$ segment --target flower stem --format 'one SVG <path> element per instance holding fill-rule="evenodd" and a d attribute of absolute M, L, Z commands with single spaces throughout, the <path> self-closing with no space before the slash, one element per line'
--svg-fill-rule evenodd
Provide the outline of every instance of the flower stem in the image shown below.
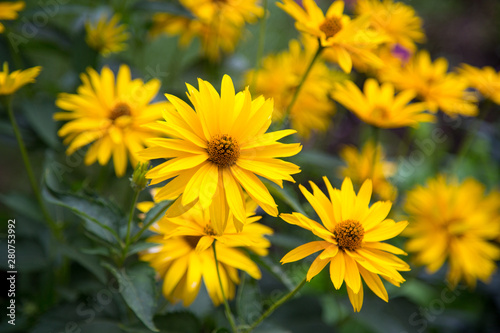
<path fill-rule="evenodd" d="M 167 205 L 162 209 L 145 225 L 132 237 L 131 243 L 133 243 L 137 241 L 140 237 L 152 224 L 156 222 L 161 215 L 171 206 L 169 205 Z"/>
<path fill-rule="evenodd" d="M 216 267 L 219 284 L 221 291 L 223 299 L 223 301 L 225 309 L 225 313 L 226 317 L 228 320 L 234 333 L 238 333 L 238 330 L 236 326 L 234 317 L 230 309 L 225 293 L 222 283 L 219 267 L 219 265 L 216 252 L 216 239 L 212 244 L 213 251 Z"/>
<path fill-rule="evenodd" d="M 6 99 L 6 105 L 9 117 L 22 157 L 31 186 L 41 210 L 43 215 L 55 237 L 60 240 L 62 239 L 61 231 L 59 227 L 50 215 L 42 199 L 40 190 L 35 177 L 26 149 L 25 145 L 23 140 L 18 126 L 14 116 L 12 104 L 12 96 L 8 96 Z"/>
<path fill-rule="evenodd" d="M 296 101 L 300 91 L 312 68 L 314 64 L 324 48 L 318 41 L 318 48 L 316 52 L 308 66 L 297 87 L 292 98 L 292 99 L 285 112 L 282 123 L 285 123 L 286 120 L 290 114 L 291 111 Z"/>
<path fill-rule="evenodd" d="M 302 281 L 291 291 L 282 297 L 264 312 L 257 320 L 252 323 L 246 332 L 248 333 L 252 331 L 254 329 L 265 319 L 269 316 L 280 306 L 291 298 L 303 287 L 306 282 L 306 277 L 304 277 Z"/>
<path fill-rule="evenodd" d="M 135 190 L 131 208 L 129 214 L 129 216 L 127 224 L 127 230 L 125 242 L 125 246 L 127 249 L 130 241 L 130 237 L 131 223 L 133 219 L 133 214 L 134 214 L 140 190 Z"/>

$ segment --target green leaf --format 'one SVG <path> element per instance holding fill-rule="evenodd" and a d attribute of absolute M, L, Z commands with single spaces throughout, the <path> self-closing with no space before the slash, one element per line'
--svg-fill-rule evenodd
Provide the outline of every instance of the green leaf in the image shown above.
<path fill-rule="evenodd" d="M 175 312 L 171 312 L 161 316 L 155 317 L 155 323 L 162 333 L 196 333 L 200 332 L 202 328 L 199 320 L 192 312 L 186 311 L 179 311 Z"/>
<path fill-rule="evenodd" d="M 62 254 L 72 259 L 80 264 L 96 276 L 99 281 L 104 284 L 106 283 L 106 272 L 97 260 L 96 256 L 89 255 L 79 251 L 74 248 L 64 244 L 60 244 L 58 247 Z"/>
<path fill-rule="evenodd" d="M 152 247 L 157 245 L 156 243 L 144 242 L 137 242 L 139 243 L 132 244 L 129 248 L 128 255 L 136 254 L 137 253 L 148 249 Z"/>
<path fill-rule="evenodd" d="M 0 194 L 0 201 L 6 206 L 11 209 L 16 213 L 18 213 L 25 217 L 32 219 L 36 221 L 40 221 L 42 214 L 37 202 L 31 197 L 18 193 L 9 193 L 8 195 Z"/>
<path fill-rule="evenodd" d="M 258 318 L 263 313 L 262 300 L 260 296 L 261 292 L 257 282 L 255 279 L 249 278 L 248 274 L 242 274 L 241 282 L 238 288 L 238 295 L 236 303 L 238 315 L 241 322 L 250 324 Z"/>
<path fill-rule="evenodd" d="M 55 108 L 54 101 L 39 101 L 41 100 L 34 101 L 24 100 L 23 109 L 25 115 L 29 121 L 31 126 L 40 138 L 44 141 L 46 145 L 52 148 L 57 148 L 60 144 L 57 135 L 57 130 L 56 123 L 52 118 Z"/>
<path fill-rule="evenodd" d="M 101 198 L 96 198 L 81 194 L 75 194 L 67 192 L 57 192 L 49 187 L 49 183 L 45 182 L 46 185 L 43 190 L 43 194 L 47 201 L 63 207 L 67 208 L 80 217 L 85 221 L 84 226 L 87 230 L 96 236 L 110 243 L 119 243 L 120 239 L 117 232 L 124 219 L 123 215 L 117 207 L 109 202 Z"/>
<path fill-rule="evenodd" d="M 153 318 L 156 306 L 156 294 L 155 271 L 147 263 L 137 262 L 128 267 L 119 269 L 107 263 L 103 263 L 103 266 L 109 270 L 118 280 L 120 287 L 120 291 L 126 303 L 134 312 L 141 321 L 152 331 L 159 331 L 153 322 Z"/>
<path fill-rule="evenodd" d="M 275 184 L 266 179 L 262 179 L 264 183 L 272 195 L 273 195 L 279 198 L 290 207 L 293 211 L 301 213 L 306 215 L 302 207 L 296 197 L 294 192 L 289 191 L 284 185 L 284 188 L 280 188 Z"/>

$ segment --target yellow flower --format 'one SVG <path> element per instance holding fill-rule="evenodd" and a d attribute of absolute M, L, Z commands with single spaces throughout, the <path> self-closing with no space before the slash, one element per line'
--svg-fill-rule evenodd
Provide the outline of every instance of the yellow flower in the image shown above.
<path fill-rule="evenodd" d="M 460 74 L 468 81 L 468 85 L 473 88 L 479 91 L 485 98 L 489 99 L 495 103 L 500 105 L 500 72 L 496 72 L 494 68 L 487 66 L 482 68 L 482 69 L 465 64 L 461 64 L 463 65 L 459 69 Z"/>
<path fill-rule="evenodd" d="M 386 178 L 393 176 L 396 172 L 396 167 L 394 163 L 386 161 L 381 145 L 377 145 L 375 150 L 375 144 L 370 139 L 363 147 L 360 152 L 355 146 L 347 146 L 340 151 L 340 156 L 347 166 L 339 168 L 341 178 L 347 177 L 351 178 L 354 184 L 359 186 L 367 179 L 372 179 L 373 190 L 382 200 L 396 200 L 397 190 Z"/>
<path fill-rule="evenodd" d="M 275 55 L 270 55 L 263 59 L 261 69 L 256 72 L 252 70 L 247 73 L 247 83 L 252 84 L 255 76 L 255 93 L 263 95 L 267 98 L 273 98 L 275 108 L 273 114 L 273 120 L 281 120 L 285 114 L 285 112 L 291 101 L 295 91 L 313 55 L 307 48 L 303 51 L 297 39 L 289 42 L 289 50 Z M 336 109 L 329 97 L 329 93 L 333 88 L 336 73 L 328 68 L 323 61 L 319 60 L 315 63 L 302 87 L 289 116 L 292 128 L 296 129 L 299 135 L 305 138 L 309 137 L 312 131 L 326 131 L 330 122 L 330 118 Z"/>
<path fill-rule="evenodd" d="M 411 126 L 417 128 L 420 122 L 430 122 L 435 120 L 434 116 L 424 112 L 427 106 L 423 103 L 409 103 L 415 96 L 414 92 L 410 90 L 403 91 L 395 95 L 393 84 L 385 83 L 379 86 L 378 82 L 374 79 L 366 79 L 364 86 L 364 93 L 351 81 L 346 81 L 344 85 L 338 84 L 332 95 L 335 100 L 354 113 L 358 117 L 365 122 L 381 128 L 393 128 Z"/>
<path fill-rule="evenodd" d="M 58 132 L 59 136 L 65 137 L 64 143 L 69 145 L 66 153 L 70 155 L 80 148 L 92 143 L 85 156 L 85 164 L 89 165 L 97 161 L 102 165 L 107 164 L 112 154 L 116 176 L 120 177 L 124 175 L 127 167 L 127 151 L 133 166 L 140 160 L 136 152 L 143 149 L 145 140 L 157 136 L 156 132 L 141 126 L 161 118 L 161 112 L 171 107 L 168 102 L 150 103 L 157 94 L 160 88 L 160 80 L 153 79 L 146 83 L 139 79 L 131 80 L 130 68 L 126 65 L 122 65 L 118 72 L 115 85 L 115 78 L 113 73 L 108 67 L 104 67 L 100 75 L 93 69 L 89 68 L 86 74 L 81 75 L 82 84 L 78 89 L 76 94 L 61 93 L 56 100 L 56 105 L 67 112 L 58 112 L 54 114 L 54 120 L 69 120 Z"/>
<path fill-rule="evenodd" d="M 118 53 L 124 50 L 127 46 L 126 42 L 130 36 L 126 31 L 126 25 L 119 25 L 119 15 L 114 15 L 108 20 L 103 14 L 95 24 L 88 22 L 85 23 L 86 34 L 86 41 L 89 46 L 99 52 L 104 56 L 108 56 L 112 53 Z"/>
<path fill-rule="evenodd" d="M 403 67 L 389 66 L 385 68 L 379 73 L 382 80 L 391 82 L 400 90 L 413 90 L 418 94 L 418 98 L 425 102 L 428 108 L 432 112 L 437 112 L 439 109 L 451 116 L 462 115 L 469 116 L 473 116 L 477 115 L 478 111 L 475 98 L 473 94 L 467 91 L 467 81 L 455 73 L 447 73 L 448 63 L 446 59 L 440 58 L 432 62 L 428 51 L 420 51 L 407 63 Z"/>
<path fill-rule="evenodd" d="M 160 244 L 141 254 L 141 260 L 148 261 L 164 280 L 163 285 L 163 294 L 172 303 L 182 300 L 185 307 L 190 305 L 198 294 L 202 277 L 209 295 L 215 305 L 219 305 L 223 300 L 216 270 L 216 263 L 211 245 L 216 240 L 216 253 L 225 296 L 229 299 L 235 298 L 235 285 L 239 283 L 238 270 L 243 270 L 256 279 L 260 279 L 261 273 L 257 266 L 241 248 L 246 248 L 262 256 L 267 255 L 270 242 L 263 236 L 274 233 L 271 228 L 255 222 L 261 217 L 252 216 L 256 206 L 247 201 L 245 226 L 243 232 L 237 232 L 232 223 L 227 223 L 227 227 L 221 235 L 217 236 L 214 231 L 209 212 L 198 204 L 188 212 L 177 218 L 164 218 L 150 229 L 159 234 L 149 238 L 148 242 Z"/>
<path fill-rule="evenodd" d="M 382 242 L 398 235 L 409 223 L 405 221 L 397 222 L 386 218 L 392 205 L 389 201 L 377 202 L 368 208 L 372 191 L 372 184 L 370 180 L 365 180 L 357 196 L 354 191 L 351 180 L 346 177 L 340 190 L 334 189 L 327 178 L 323 177 L 329 193 L 330 199 L 312 182 L 313 195 L 301 185 L 300 189 L 320 218 L 323 225 L 316 222 L 299 213 L 281 214 L 280 217 L 287 222 L 301 227 L 310 231 L 322 239 L 301 245 L 288 253 L 281 259 L 282 263 L 293 262 L 304 258 L 318 251 L 322 251 L 312 263 L 307 273 L 308 282 L 320 272 L 330 262 L 330 278 L 335 288 L 339 289 L 345 279 L 349 298 L 355 311 L 360 311 L 363 300 L 363 288 L 361 277 L 372 291 L 379 297 L 387 302 L 389 297 L 379 275 L 389 282 L 397 286 L 405 281 L 398 271 L 408 271 L 409 267 L 406 263 L 392 254 L 405 254 L 405 252 L 394 246 Z"/>
<path fill-rule="evenodd" d="M 3 62 L 3 71 L 0 72 L 0 95 L 8 95 L 12 94 L 26 84 L 35 82 L 35 77 L 37 77 L 41 70 L 41 66 L 34 67 L 24 70 L 17 70 L 9 74 L 8 62 Z"/>
<path fill-rule="evenodd" d="M 430 273 L 434 273 L 448 260 L 449 265 L 447 278 L 454 287 L 462 278 L 471 287 L 475 286 L 477 279 L 488 282 L 496 267 L 495 260 L 500 259 L 500 247 L 488 240 L 493 240 L 500 236 L 500 191 L 493 191 L 485 196 L 485 187 L 474 179 L 468 179 L 461 183 L 454 181 L 450 182 L 442 175 L 434 179 L 429 180 L 425 187 L 419 186 L 408 193 L 405 205 L 405 211 L 409 214 L 410 224 L 404 234 L 410 238 L 406 245 L 406 249 L 411 252 L 415 252 L 415 260 L 417 264 L 425 265 Z"/>
<path fill-rule="evenodd" d="M 179 45 L 186 48 L 194 38 L 199 38 L 203 54 L 211 61 L 216 61 L 221 57 L 221 52 L 226 53 L 232 53 L 234 50 L 239 40 L 241 32 L 241 28 L 230 24 L 224 24 L 221 20 L 207 23 L 197 19 L 191 19 L 164 13 L 158 13 L 153 16 L 153 25 L 150 31 L 151 36 L 155 36 L 164 33 L 170 36 L 179 35 Z"/>
<path fill-rule="evenodd" d="M 193 18 L 182 17 L 164 13 L 158 13 L 153 16 L 153 26 L 150 32 L 151 36 L 156 36 L 161 33 L 169 35 L 180 35 L 179 44 L 184 47 L 190 44 L 194 37 L 200 38 L 203 54 L 207 56 L 210 61 L 215 61 L 219 59 L 221 51 L 225 53 L 232 53 L 240 38 L 241 31 L 246 22 L 252 23 L 262 16 L 264 12 L 263 8 L 258 5 L 259 1 L 255 0 L 242 1 L 240 0 L 180 0 L 181 4 L 192 13 Z"/>
<path fill-rule="evenodd" d="M 413 50 L 417 49 L 415 43 L 421 43 L 425 41 L 425 35 L 422 28 L 422 19 L 418 16 L 413 8 L 401 2 L 395 2 L 392 0 L 358 0 L 356 3 L 356 12 L 360 15 L 368 15 L 370 18 L 370 25 L 378 31 L 388 36 L 391 44 L 399 44 L 404 47 Z"/>
<path fill-rule="evenodd" d="M 299 31 L 319 39 L 321 46 L 328 48 L 324 50 L 325 56 L 331 61 L 337 62 L 344 72 L 351 73 L 353 58 L 355 57 L 371 63 L 380 63 L 380 59 L 375 56 L 372 51 L 386 39 L 373 30 L 367 29 L 369 25 L 368 17 L 360 17 L 351 21 L 349 16 L 343 14 L 344 8 L 344 2 L 338 0 L 333 2 L 327 11 L 326 16 L 313 0 L 304 0 L 303 3 L 305 10 L 293 0 L 283 0 L 283 3 L 276 4 L 296 20 L 295 26 Z"/>
<path fill-rule="evenodd" d="M 18 12 L 24 9 L 25 5 L 25 1 L 18 1 L 16 2 L 0 2 L 0 20 L 14 20 L 18 18 Z M 0 24 L 0 33 L 4 32 L 5 28 L 5 27 L 1 22 Z"/>
<path fill-rule="evenodd" d="M 165 95 L 177 110 L 164 112 L 165 121 L 147 127 L 159 131 L 171 138 L 156 138 L 148 141 L 152 146 L 140 154 L 147 159 L 165 158 L 169 160 L 150 170 L 146 175 L 153 185 L 175 177 L 156 194 L 156 201 L 177 199 L 178 208 L 184 210 L 199 200 L 204 209 L 210 206 L 213 213 L 212 223 L 217 234 L 221 234 L 225 228 L 226 219 L 222 217 L 230 213 L 234 214 L 236 226 L 240 231 L 245 220 L 244 195 L 242 188 L 270 215 L 277 216 L 278 212 L 275 201 L 261 181 L 256 175 L 266 178 L 281 186 L 283 180 L 294 181 L 291 175 L 300 172 L 300 168 L 293 164 L 277 158 L 293 156 L 301 150 L 301 144 L 284 144 L 276 141 L 294 133 L 294 129 L 266 133 L 271 123 L 274 102 L 261 96 L 252 101 L 248 88 L 236 95 L 231 77 L 224 75 L 220 96 L 211 84 L 199 79 L 199 91 L 187 83 L 189 99 L 194 106 L 194 110 L 182 100 L 172 95 Z"/>
<path fill-rule="evenodd" d="M 180 3 L 189 10 L 197 17 L 201 20 L 205 22 L 216 20 L 217 17 L 222 18 L 228 23 L 239 27 L 243 26 L 246 22 L 251 23 L 255 23 L 259 17 L 262 17 L 264 13 L 264 9 L 259 4 L 260 0 L 247 0 L 243 1 L 239 0 L 180 0 Z"/>

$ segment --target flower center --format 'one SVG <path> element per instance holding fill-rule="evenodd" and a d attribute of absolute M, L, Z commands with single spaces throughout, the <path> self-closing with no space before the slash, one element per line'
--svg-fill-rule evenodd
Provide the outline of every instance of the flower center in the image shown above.
<path fill-rule="evenodd" d="M 192 249 L 195 249 L 201 237 L 199 236 L 183 236 L 184 239 L 189 245 Z"/>
<path fill-rule="evenodd" d="M 375 117 L 383 119 L 387 119 L 391 118 L 389 110 L 384 106 L 380 107 L 375 107 L 372 112 L 372 116 Z"/>
<path fill-rule="evenodd" d="M 231 136 L 226 134 L 213 136 L 208 145 L 207 151 L 209 156 L 209 161 L 221 167 L 227 167 L 233 165 L 236 161 L 240 155 L 240 149 L 237 141 Z"/>
<path fill-rule="evenodd" d="M 352 251 L 360 248 L 363 239 L 364 233 L 364 229 L 361 224 L 357 221 L 353 220 L 346 220 L 336 225 L 333 233 L 334 237 L 338 244 L 338 247 L 342 250 L 348 250 Z"/>
<path fill-rule="evenodd" d="M 204 228 L 204 233 L 209 236 L 215 236 L 216 234 L 212 227 L 210 223 L 208 223 Z"/>
<path fill-rule="evenodd" d="M 333 16 L 325 19 L 321 25 L 320 24 L 319 29 L 325 33 L 327 39 L 328 38 L 332 37 L 335 35 L 342 29 L 342 25 L 341 20 L 337 17 Z"/>
<path fill-rule="evenodd" d="M 112 109 L 110 114 L 109 117 L 110 120 L 114 121 L 120 117 L 123 116 L 130 116 L 131 114 L 131 110 L 129 106 L 125 103 L 117 103 L 113 109 Z"/>

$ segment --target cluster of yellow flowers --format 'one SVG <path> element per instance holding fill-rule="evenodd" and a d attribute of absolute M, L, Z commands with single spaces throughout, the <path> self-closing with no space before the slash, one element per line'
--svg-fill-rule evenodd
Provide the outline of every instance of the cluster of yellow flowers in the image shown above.
<path fill-rule="evenodd" d="M 218 60 L 221 55 L 221 51 L 225 53 L 230 53 L 234 51 L 235 47 L 241 36 L 243 26 L 247 23 L 253 23 L 264 14 L 264 9 L 260 7 L 257 0 L 223 0 L 179 0 L 180 4 L 185 7 L 192 17 L 180 16 L 164 13 L 158 13 L 153 16 L 153 25 L 150 32 L 152 36 L 156 36 L 160 34 L 166 34 L 171 36 L 179 35 L 179 44 L 186 47 L 194 38 L 198 38 L 201 42 L 203 53 L 209 60 L 214 61 Z"/>
<path fill-rule="evenodd" d="M 280 143 L 281 139 L 297 133 L 307 139 L 313 131 L 327 131 L 337 101 L 363 121 L 379 128 L 417 127 L 421 122 L 433 122 L 438 109 L 450 115 L 474 116 L 478 114 L 477 96 L 468 90 L 473 87 L 485 97 L 500 105 L 500 73 L 489 67 L 481 69 L 464 64 L 455 72 L 448 72 L 448 63 L 443 57 L 433 61 L 426 50 L 417 51 L 417 44 L 425 41 L 421 20 L 410 6 L 390 0 L 357 0 L 354 17 L 344 14 L 344 1 L 334 1 L 325 13 L 311 0 L 303 0 L 303 7 L 291 0 L 285 0 L 277 4 L 296 20 L 295 25 L 304 36 L 290 42 L 288 50 L 262 59 L 262 66 L 246 73 L 247 88 L 237 92 L 231 78 L 224 74 L 219 93 L 211 83 L 198 78 L 198 89 L 186 83 L 188 103 L 174 95 L 166 94 L 167 101 L 153 102 L 160 89 L 160 80 L 133 79 L 128 65 L 121 65 L 116 75 L 106 66 L 99 72 L 91 68 L 81 75 L 82 84 L 76 94 L 60 93 L 54 120 L 66 121 L 57 134 L 64 138 L 68 155 L 88 145 L 84 163 L 106 165 L 112 157 L 116 176 L 126 175 L 128 163 L 162 161 L 145 174 L 151 186 L 157 185 L 154 202 L 169 200 L 173 202 L 167 212 L 151 229 L 156 235 L 148 240 L 156 245 L 140 255 L 164 278 L 163 293 L 170 302 L 182 301 L 187 307 L 197 297 L 202 278 L 214 305 L 233 298 L 241 269 L 257 280 L 262 274 L 246 250 L 265 256 L 271 243 L 264 237 L 273 233 L 272 229 L 260 223 L 255 211 L 258 205 L 268 214 L 308 230 L 321 239 L 300 246 L 282 257 L 281 263 L 297 261 L 321 250 L 307 272 L 308 282 L 328 265 L 333 286 L 338 290 L 345 281 L 349 298 L 356 312 L 363 304 L 363 282 L 381 299 L 388 301 L 388 295 L 381 278 L 396 286 L 405 281 L 400 272 L 410 270 L 409 265 L 397 257 L 406 252 L 385 242 L 403 232 L 410 238 L 405 249 L 416 253 L 415 262 L 434 272 L 449 260 L 448 279 L 455 285 L 463 279 L 472 286 L 479 279 L 487 282 L 496 267 L 494 261 L 500 258 L 500 248 L 489 240 L 500 237 L 500 193 L 494 190 L 486 196 L 484 187 L 472 178 L 461 183 L 440 176 L 407 193 L 405 207 L 410 223 L 388 218 L 398 190 L 389 181 L 398 166 L 386 160 L 380 143 L 369 141 L 359 150 L 355 147 L 345 147 L 340 154 L 347 166 L 338 171 L 343 179 L 340 189 L 335 189 L 327 178 L 323 178 L 328 195 L 311 181 L 312 193 L 300 184 L 300 190 L 321 221 L 317 222 L 298 212 L 280 215 L 275 201 L 261 177 L 283 187 L 283 181 L 295 182 L 292 176 L 300 172 L 299 166 L 281 159 L 298 154 L 303 147 L 298 143 Z M 154 15 L 152 33 L 181 34 L 180 43 L 185 45 L 198 36 L 209 59 L 218 59 L 221 51 L 232 52 L 245 23 L 254 22 L 265 13 L 256 1 L 181 0 L 181 4 L 193 14 L 190 18 L 161 13 Z M 128 36 L 116 15 L 108 23 L 102 17 L 96 25 L 87 24 L 87 42 L 104 55 L 121 51 Z M 0 76 L 0 95 L 9 95 L 38 76 L 40 67 L 9 73 L 6 62 Z M 362 90 L 347 76 L 354 69 L 369 75 Z M 288 125 L 288 116 L 292 129 L 269 130 L 273 121 Z M 372 203 L 372 192 L 383 200 Z M 8 10 L 20 10 L 23 6 L 15 5 Z M 332 68 L 331 63 L 336 63 L 342 72 Z M 360 186 L 357 195 L 353 186 Z M 8 19 L 16 16 L 9 11 Z"/>

